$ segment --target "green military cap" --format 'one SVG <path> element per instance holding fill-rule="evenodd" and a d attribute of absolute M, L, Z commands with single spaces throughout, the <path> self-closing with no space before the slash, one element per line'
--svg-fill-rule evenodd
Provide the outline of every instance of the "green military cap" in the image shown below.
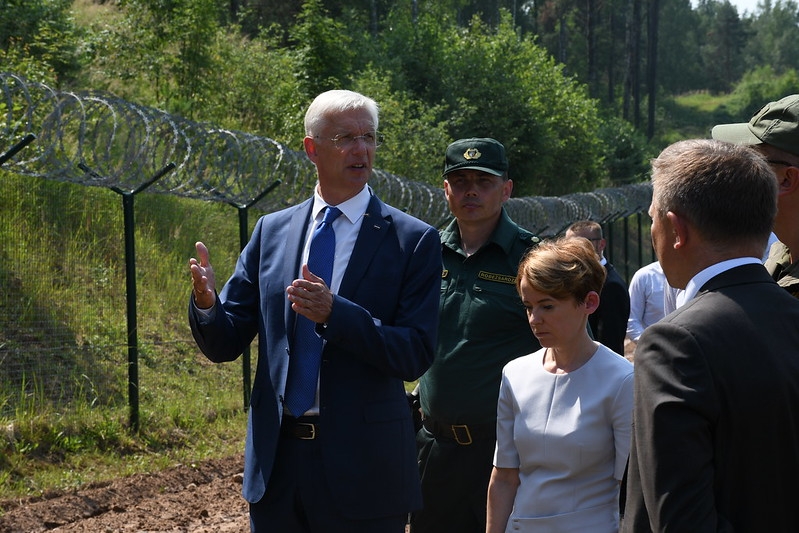
<path fill-rule="evenodd" d="M 508 162 L 503 144 L 491 138 L 469 138 L 458 140 L 450 144 L 446 150 L 444 169 L 442 175 L 444 176 L 456 170 L 463 169 L 480 170 L 496 176 L 502 176 L 508 171 Z"/>
<path fill-rule="evenodd" d="M 799 94 L 795 94 L 767 104 L 755 114 L 748 123 L 724 124 L 713 127 L 711 134 L 712 138 L 723 141 L 745 145 L 768 144 L 789 153 L 799 156 Z"/>

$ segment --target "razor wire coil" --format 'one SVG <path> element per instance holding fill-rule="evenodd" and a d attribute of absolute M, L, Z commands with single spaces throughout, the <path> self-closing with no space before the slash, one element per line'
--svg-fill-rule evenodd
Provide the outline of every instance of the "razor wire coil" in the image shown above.
<path fill-rule="evenodd" d="M 155 108 L 138 105 L 99 91 L 58 91 L 42 83 L 28 81 L 14 73 L 0 72 L 0 149 L 6 149 L 28 134 L 36 134 L 36 143 L 8 159 L 3 169 L 21 174 L 124 191 L 135 190 L 171 163 L 176 167 L 148 188 L 150 192 L 254 207 L 264 212 L 270 212 L 298 203 L 311 195 L 316 181 L 315 168 L 303 152 L 294 151 L 276 140 L 188 120 Z M 555 197 L 510 198 L 505 205 L 512 219 L 527 230 L 542 236 L 559 235 L 572 221 L 584 219 L 608 222 L 647 210 L 651 199 L 651 185 L 643 183 Z M 375 169 L 370 184 L 381 199 L 436 227 L 441 227 L 452 218 L 441 188 Z M 278 180 L 279 185 L 255 202 L 266 186 Z"/>

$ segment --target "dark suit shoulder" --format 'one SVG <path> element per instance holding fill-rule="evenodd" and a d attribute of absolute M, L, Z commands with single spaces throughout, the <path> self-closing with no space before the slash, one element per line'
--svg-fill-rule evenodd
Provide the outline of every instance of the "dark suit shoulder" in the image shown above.
<path fill-rule="evenodd" d="M 615 283 L 620 284 L 626 288 L 626 284 L 621 276 L 612 264 L 608 263 L 606 265 L 607 279 L 606 283 Z"/>

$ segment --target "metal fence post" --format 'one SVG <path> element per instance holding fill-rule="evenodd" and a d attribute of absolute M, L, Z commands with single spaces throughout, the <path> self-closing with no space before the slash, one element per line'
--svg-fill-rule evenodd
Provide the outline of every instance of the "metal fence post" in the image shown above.
<path fill-rule="evenodd" d="M 248 218 L 248 210 L 276 187 L 281 184 L 281 180 L 276 180 L 247 204 L 238 204 L 227 201 L 238 210 L 239 226 L 240 250 L 243 250 L 249 240 L 250 236 Z M 250 401 L 251 385 L 251 354 L 250 345 L 246 346 L 242 354 L 243 404 L 245 412 L 248 409 Z"/>
<path fill-rule="evenodd" d="M 110 187 L 111 190 L 121 195 L 123 202 L 125 249 L 126 281 L 127 338 L 128 360 L 128 385 L 129 423 L 131 431 L 138 432 L 140 426 L 139 415 L 138 341 L 137 333 L 136 280 L 135 257 L 135 234 L 134 205 L 135 195 L 144 190 L 177 166 L 173 163 L 169 163 L 152 178 L 132 191 L 125 191 L 117 187 Z M 98 177 L 100 176 L 83 163 L 79 163 L 78 167 L 88 174 Z"/>
<path fill-rule="evenodd" d="M 0 155 L 0 166 L 1 166 L 12 157 L 26 146 L 36 139 L 36 136 L 33 134 L 28 134 L 15 144 L 6 152 Z"/>

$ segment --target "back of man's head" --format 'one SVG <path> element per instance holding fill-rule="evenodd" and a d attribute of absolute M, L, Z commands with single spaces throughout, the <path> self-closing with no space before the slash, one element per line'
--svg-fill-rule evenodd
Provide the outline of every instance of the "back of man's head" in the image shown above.
<path fill-rule="evenodd" d="M 594 248 L 600 259 L 604 257 L 604 250 L 606 244 L 604 240 L 602 227 L 598 222 L 590 220 L 581 220 L 573 223 L 568 227 L 565 233 L 565 237 L 581 237 L 588 240 Z"/>
<path fill-rule="evenodd" d="M 777 185 L 773 172 L 765 160 L 748 147 L 707 139 L 681 141 L 670 145 L 652 162 L 653 206 L 661 216 L 670 211 L 682 216 L 709 242 L 723 244 L 760 243 L 764 246 L 770 234 L 776 212 Z"/>

